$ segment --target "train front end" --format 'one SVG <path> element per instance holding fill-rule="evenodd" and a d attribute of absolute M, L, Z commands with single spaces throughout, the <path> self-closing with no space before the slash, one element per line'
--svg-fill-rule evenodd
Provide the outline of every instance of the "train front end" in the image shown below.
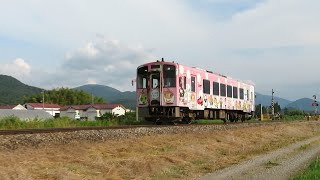
<path fill-rule="evenodd" d="M 178 92 L 177 83 L 177 64 L 172 62 L 157 61 L 155 62 L 149 63 L 142 65 L 137 68 L 136 87 L 137 111 L 139 117 L 144 119 L 144 120 L 156 123 L 160 123 L 164 121 L 168 121 L 173 122 L 181 119 L 180 118 L 179 107 L 177 107 L 177 96 Z"/>

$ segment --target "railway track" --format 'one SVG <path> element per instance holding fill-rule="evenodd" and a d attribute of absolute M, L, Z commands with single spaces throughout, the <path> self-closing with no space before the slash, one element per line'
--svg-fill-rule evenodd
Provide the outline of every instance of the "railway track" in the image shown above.
<path fill-rule="evenodd" d="M 227 123 L 222 123 L 202 124 L 188 124 L 168 125 L 130 125 L 116 126 L 96 127 L 79 127 L 59 128 L 40 128 L 24 129 L 4 130 L 0 130 L 0 135 L 9 135 L 30 134 L 35 134 L 48 133 L 69 132 L 81 131 L 92 130 L 107 130 L 124 129 L 145 128 L 154 128 L 169 127 L 176 126 L 174 127 L 185 126 L 211 126 L 215 125 L 222 126 L 232 125 L 243 124 L 258 124 L 282 122 L 280 121 L 265 121 L 263 122 L 247 122 Z"/>

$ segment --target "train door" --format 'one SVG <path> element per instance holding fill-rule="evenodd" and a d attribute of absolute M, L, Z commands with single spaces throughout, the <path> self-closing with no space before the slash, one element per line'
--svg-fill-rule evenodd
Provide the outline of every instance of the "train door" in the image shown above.
<path fill-rule="evenodd" d="M 191 105 L 192 109 L 196 109 L 197 105 L 197 85 L 196 76 L 192 75 L 191 78 Z"/>
<path fill-rule="evenodd" d="M 160 72 L 153 72 L 150 76 L 150 89 L 149 93 L 150 105 L 153 106 L 160 106 L 161 94 L 160 90 L 161 91 Z"/>

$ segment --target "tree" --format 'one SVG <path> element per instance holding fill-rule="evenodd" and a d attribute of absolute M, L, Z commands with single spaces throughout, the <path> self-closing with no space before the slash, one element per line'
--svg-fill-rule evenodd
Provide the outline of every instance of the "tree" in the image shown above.
<path fill-rule="evenodd" d="M 284 115 L 295 116 L 302 116 L 307 114 L 303 111 L 297 109 L 293 109 L 285 108 L 284 111 Z"/>
<path fill-rule="evenodd" d="M 104 103 L 105 101 L 100 97 L 93 97 L 92 95 L 81 90 L 75 90 L 67 88 L 58 88 L 50 90 L 44 92 L 44 95 L 45 103 L 49 103 L 58 104 L 62 106 L 69 105 L 77 105 L 88 104 L 92 103 L 92 101 L 95 103 Z M 37 102 L 39 103 L 42 102 L 43 96 L 42 92 L 34 95 L 30 96 L 24 98 L 24 103 L 28 103 Z"/>
<path fill-rule="evenodd" d="M 278 103 L 277 101 L 274 105 L 274 110 L 275 114 L 278 113 L 282 112 L 281 111 L 281 107 Z"/>

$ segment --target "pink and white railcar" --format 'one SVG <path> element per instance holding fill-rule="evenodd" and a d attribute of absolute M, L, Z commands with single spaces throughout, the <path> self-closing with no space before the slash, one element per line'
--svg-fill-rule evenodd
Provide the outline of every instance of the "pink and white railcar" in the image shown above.
<path fill-rule="evenodd" d="M 137 110 L 138 116 L 143 118 L 148 121 L 158 122 L 167 121 L 174 122 L 183 120 L 188 123 L 193 119 L 221 119 L 225 121 L 230 120 L 231 122 L 241 120 L 243 121 L 250 118 L 254 111 L 255 94 L 253 85 L 218 74 L 198 68 L 186 66 L 172 62 L 165 62 L 162 60 L 141 65 L 137 69 L 136 89 L 137 97 Z"/>

